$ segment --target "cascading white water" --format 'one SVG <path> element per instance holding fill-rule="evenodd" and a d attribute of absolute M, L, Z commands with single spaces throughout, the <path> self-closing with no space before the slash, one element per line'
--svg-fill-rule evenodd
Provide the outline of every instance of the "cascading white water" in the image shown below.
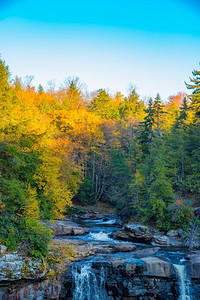
<path fill-rule="evenodd" d="M 83 265 L 78 267 L 74 267 L 72 271 L 73 289 L 73 300 L 105 300 L 107 299 L 106 295 L 105 286 L 105 279 L 103 275 L 103 272 L 101 272 L 101 275 L 96 276 L 91 270 L 91 264 L 85 264 Z"/>
<path fill-rule="evenodd" d="M 99 222 L 99 224 L 112 225 L 113 225 L 117 222 L 116 221 L 115 219 L 110 219 L 112 220 L 103 221 Z"/>
<path fill-rule="evenodd" d="M 191 283 L 190 279 L 187 275 L 185 265 L 179 265 L 175 264 L 173 265 L 174 267 L 178 278 L 179 288 L 180 295 L 178 299 L 179 300 L 192 300 L 193 298 L 191 294 Z"/>
<path fill-rule="evenodd" d="M 90 235 L 91 239 L 101 241 L 113 241 L 111 240 L 113 239 L 109 238 L 108 233 L 102 231 L 100 232 L 91 232 Z"/>

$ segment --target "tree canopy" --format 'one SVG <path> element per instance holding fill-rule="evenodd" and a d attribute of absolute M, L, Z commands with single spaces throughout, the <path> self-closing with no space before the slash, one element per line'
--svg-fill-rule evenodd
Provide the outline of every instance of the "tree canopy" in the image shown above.
<path fill-rule="evenodd" d="M 181 92 L 164 102 L 159 95 L 145 103 L 133 88 L 126 97 L 119 92 L 113 96 L 104 89 L 98 90 L 87 98 L 82 91 L 82 86 L 78 78 L 70 78 L 57 90 L 53 89 L 47 90 L 40 85 L 37 89 L 28 82 L 23 83 L 22 79 L 18 77 L 11 81 L 8 67 L 4 61 L 0 60 L 0 194 L 0 241 L 12 249 L 19 247 L 33 256 L 44 256 L 47 252 L 47 245 L 50 238 L 50 232 L 43 224 L 44 219 L 62 219 L 74 202 L 85 205 L 101 201 L 109 203 L 119 212 L 127 210 L 130 218 L 154 225 L 164 230 L 187 226 L 192 219 L 194 207 L 200 205 L 200 121 L 200 71 L 193 71 L 194 77 L 187 86 L 192 92 L 189 97 Z"/>

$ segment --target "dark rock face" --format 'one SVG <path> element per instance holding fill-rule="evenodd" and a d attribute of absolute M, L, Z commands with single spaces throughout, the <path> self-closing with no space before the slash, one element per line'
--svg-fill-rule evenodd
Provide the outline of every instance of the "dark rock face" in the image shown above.
<path fill-rule="evenodd" d="M 33 282 L 18 282 L 11 284 L 3 285 L 3 282 L 0 286 L 0 299 L 5 300 L 41 300 L 46 299 L 51 300 L 55 300 L 59 299 L 59 297 L 61 289 L 61 285 L 59 283 L 51 282 L 48 280 L 43 280 L 45 281 Z"/>
<path fill-rule="evenodd" d="M 105 287 L 108 299 L 112 300 L 117 299 L 121 300 L 132 299 L 169 299 L 173 300 L 177 299 L 176 294 L 176 279 L 173 268 L 171 264 L 157 257 L 148 257 L 139 259 L 133 258 L 127 259 L 116 257 L 115 259 L 111 256 L 103 260 L 101 259 L 91 263 L 91 269 L 95 272 L 96 276 L 100 276 L 100 274 L 104 273 L 105 279 Z M 72 299 L 72 281 L 71 270 L 68 269 L 63 279 L 62 290 L 61 289 L 60 299 Z"/>
<path fill-rule="evenodd" d="M 187 256 L 187 258 L 189 261 L 189 266 L 191 278 L 198 279 L 200 279 L 200 251 L 197 251 Z"/>
<path fill-rule="evenodd" d="M 73 300 L 73 288 L 72 271 L 74 265 L 79 271 L 83 265 L 89 263 L 92 271 L 97 278 L 103 274 L 105 281 L 105 289 L 107 300 L 154 300 L 158 299 L 163 300 L 173 300 L 178 299 L 179 295 L 178 281 L 172 264 L 164 259 L 155 255 L 159 252 L 159 247 L 137 250 L 127 253 L 113 253 L 103 254 L 98 257 L 94 257 L 88 261 L 77 262 L 70 265 L 63 276 L 58 281 L 46 279 L 42 281 L 25 281 L 1 282 L 0 291 L 0 299 L 4 300 L 50 300 L 63 299 Z M 195 297 L 194 299 L 200 299 L 200 253 L 197 251 L 187 256 L 188 262 L 188 269 L 193 280 Z"/>

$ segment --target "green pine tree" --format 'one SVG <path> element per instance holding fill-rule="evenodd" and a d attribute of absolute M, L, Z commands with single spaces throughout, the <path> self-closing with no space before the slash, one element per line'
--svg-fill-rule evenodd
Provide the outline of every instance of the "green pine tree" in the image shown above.
<path fill-rule="evenodd" d="M 200 71 L 196 70 L 195 69 L 192 73 L 194 77 L 192 78 L 190 78 L 191 83 L 189 84 L 186 83 L 186 87 L 189 89 L 193 90 L 191 95 L 190 96 L 191 102 L 192 102 L 191 106 L 192 108 L 195 112 L 197 118 L 199 118 L 200 116 Z"/>

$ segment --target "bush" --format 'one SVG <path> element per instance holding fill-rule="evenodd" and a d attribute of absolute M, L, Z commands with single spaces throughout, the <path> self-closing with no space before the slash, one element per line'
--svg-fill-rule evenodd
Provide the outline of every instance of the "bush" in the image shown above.
<path fill-rule="evenodd" d="M 71 261 L 74 259 L 76 251 L 71 245 L 68 245 L 63 242 L 59 241 L 59 242 L 52 241 L 49 245 L 49 252 L 46 259 L 48 264 L 52 269 L 52 270 L 49 275 L 60 274 L 61 274 L 66 270 L 67 266 L 67 262 Z"/>
<path fill-rule="evenodd" d="M 51 230 L 47 228 L 43 225 L 37 220 L 33 219 L 34 220 L 28 219 L 20 219 L 15 215 L 5 213 L 0 220 L 0 243 L 1 243 L 7 246 L 9 251 L 18 250 L 23 254 L 32 256 L 36 258 L 41 258 L 47 255 L 48 251 L 48 244 L 50 240 Z"/>
<path fill-rule="evenodd" d="M 192 208 L 190 203 L 186 201 L 181 202 L 183 203 L 173 203 L 173 204 L 169 206 L 168 211 L 171 217 L 171 220 L 174 228 L 183 228 L 187 226 L 191 221 L 193 217 L 193 208 Z"/>

